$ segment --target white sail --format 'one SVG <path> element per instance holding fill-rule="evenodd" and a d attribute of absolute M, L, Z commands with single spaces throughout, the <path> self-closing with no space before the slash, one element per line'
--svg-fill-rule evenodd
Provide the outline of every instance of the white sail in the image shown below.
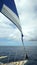
<path fill-rule="evenodd" d="M 17 27 L 20 31 L 22 34 L 22 30 L 19 22 L 20 22 L 19 18 L 16 7 L 14 1 L 15 0 L 10 1 L 12 0 L 7 1 L 9 0 L 0 0 L 0 12 L 6 16 L 10 21 L 11 19 L 11 23 L 12 21 Z"/>
<path fill-rule="evenodd" d="M 15 24 L 21 32 L 22 32 L 22 31 L 21 27 L 19 23 L 20 21 L 16 14 L 12 11 L 5 5 L 3 5 L 3 7 L 1 11 L 5 16 L 11 20 L 11 22 Z"/>

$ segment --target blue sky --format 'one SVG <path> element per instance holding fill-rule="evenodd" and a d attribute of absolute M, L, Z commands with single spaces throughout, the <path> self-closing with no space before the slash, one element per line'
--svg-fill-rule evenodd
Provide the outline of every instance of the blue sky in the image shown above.
<path fill-rule="evenodd" d="M 15 0 L 16 6 L 18 11 L 20 22 L 19 22 L 21 25 L 24 36 L 24 41 L 25 45 L 37 45 L 37 0 Z M 22 45 L 20 32 L 14 24 L 10 21 L 2 14 L 0 12 L 0 45 L 20 45 L 18 46 Z"/>

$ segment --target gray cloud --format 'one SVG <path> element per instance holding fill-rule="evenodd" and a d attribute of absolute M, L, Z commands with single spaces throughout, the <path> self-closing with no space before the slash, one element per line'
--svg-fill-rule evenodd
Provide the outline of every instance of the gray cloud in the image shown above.
<path fill-rule="evenodd" d="M 21 1 L 18 0 L 18 3 L 17 0 L 15 0 L 19 14 L 21 23 L 22 28 L 24 35 L 24 40 L 32 40 L 37 41 L 37 0 L 19 0 Z"/>

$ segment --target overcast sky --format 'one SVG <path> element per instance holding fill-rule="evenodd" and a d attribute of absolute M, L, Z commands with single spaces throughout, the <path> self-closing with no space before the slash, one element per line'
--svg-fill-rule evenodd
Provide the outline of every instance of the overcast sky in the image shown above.
<path fill-rule="evenodd" d="M 37 41 L 37 0 L 15 0 L 17 6 L 20 19 L 22 27 L 23 32 L 25 37 L 27 38 L 24 38 L 28 40 L 32 40 L 32 39 Z"/>
<path fill-rule="evenodd" d="M 18 12 L 20 21 L 20 25 L 21 25 L 24 36 L 24 42 L 27 43 L 31 43 L 32 44 L 33 42 L 34 46 L 36 42 L 37 43 L 37 0 L 15 0 L 16 5 Z M 21 39 L 21 36 L 19 30 L 16 28 L 17 27 L 12 24 L 14 23 L 10 23 L 12 22 L 8 20 L 4 15 L 0 13 L 0 42 L 1 44 L 0 45 L 5 44 L 6 44 L 6 43 L 10 45 L 11 42 L 11 44 L 14 43 L 15 45 L 15 42 L 18 42 L 20 46 L 21 41 L 20 37 Z M 18 33 L 19 33 L 19 34 L 18 35 Z M 20 41 L 20 44 L 19 42 Z M 37 44 L 36 44 L 36 45 L 37 45 Z"/>

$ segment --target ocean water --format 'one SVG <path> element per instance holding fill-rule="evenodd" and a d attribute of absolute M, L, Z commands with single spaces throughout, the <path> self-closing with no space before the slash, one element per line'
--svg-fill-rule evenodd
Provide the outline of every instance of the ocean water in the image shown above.
<path fill-rule="evenodd" d="M 0 56 L 7 56 L 7 58 L 1 59 L 0 58 L 0 62 L 4 62 L 2 63 L 6 62 L 5 63 L 14 61 L 18 61 L 21 60 L 19 61 L 26 59 L 26 52 L 28 56 L 28 60 L 33 60 L 37 61 L 37 46 L 25 46 L 25 51 L 23 47 L 24 46 L 0 46 Z"/>

